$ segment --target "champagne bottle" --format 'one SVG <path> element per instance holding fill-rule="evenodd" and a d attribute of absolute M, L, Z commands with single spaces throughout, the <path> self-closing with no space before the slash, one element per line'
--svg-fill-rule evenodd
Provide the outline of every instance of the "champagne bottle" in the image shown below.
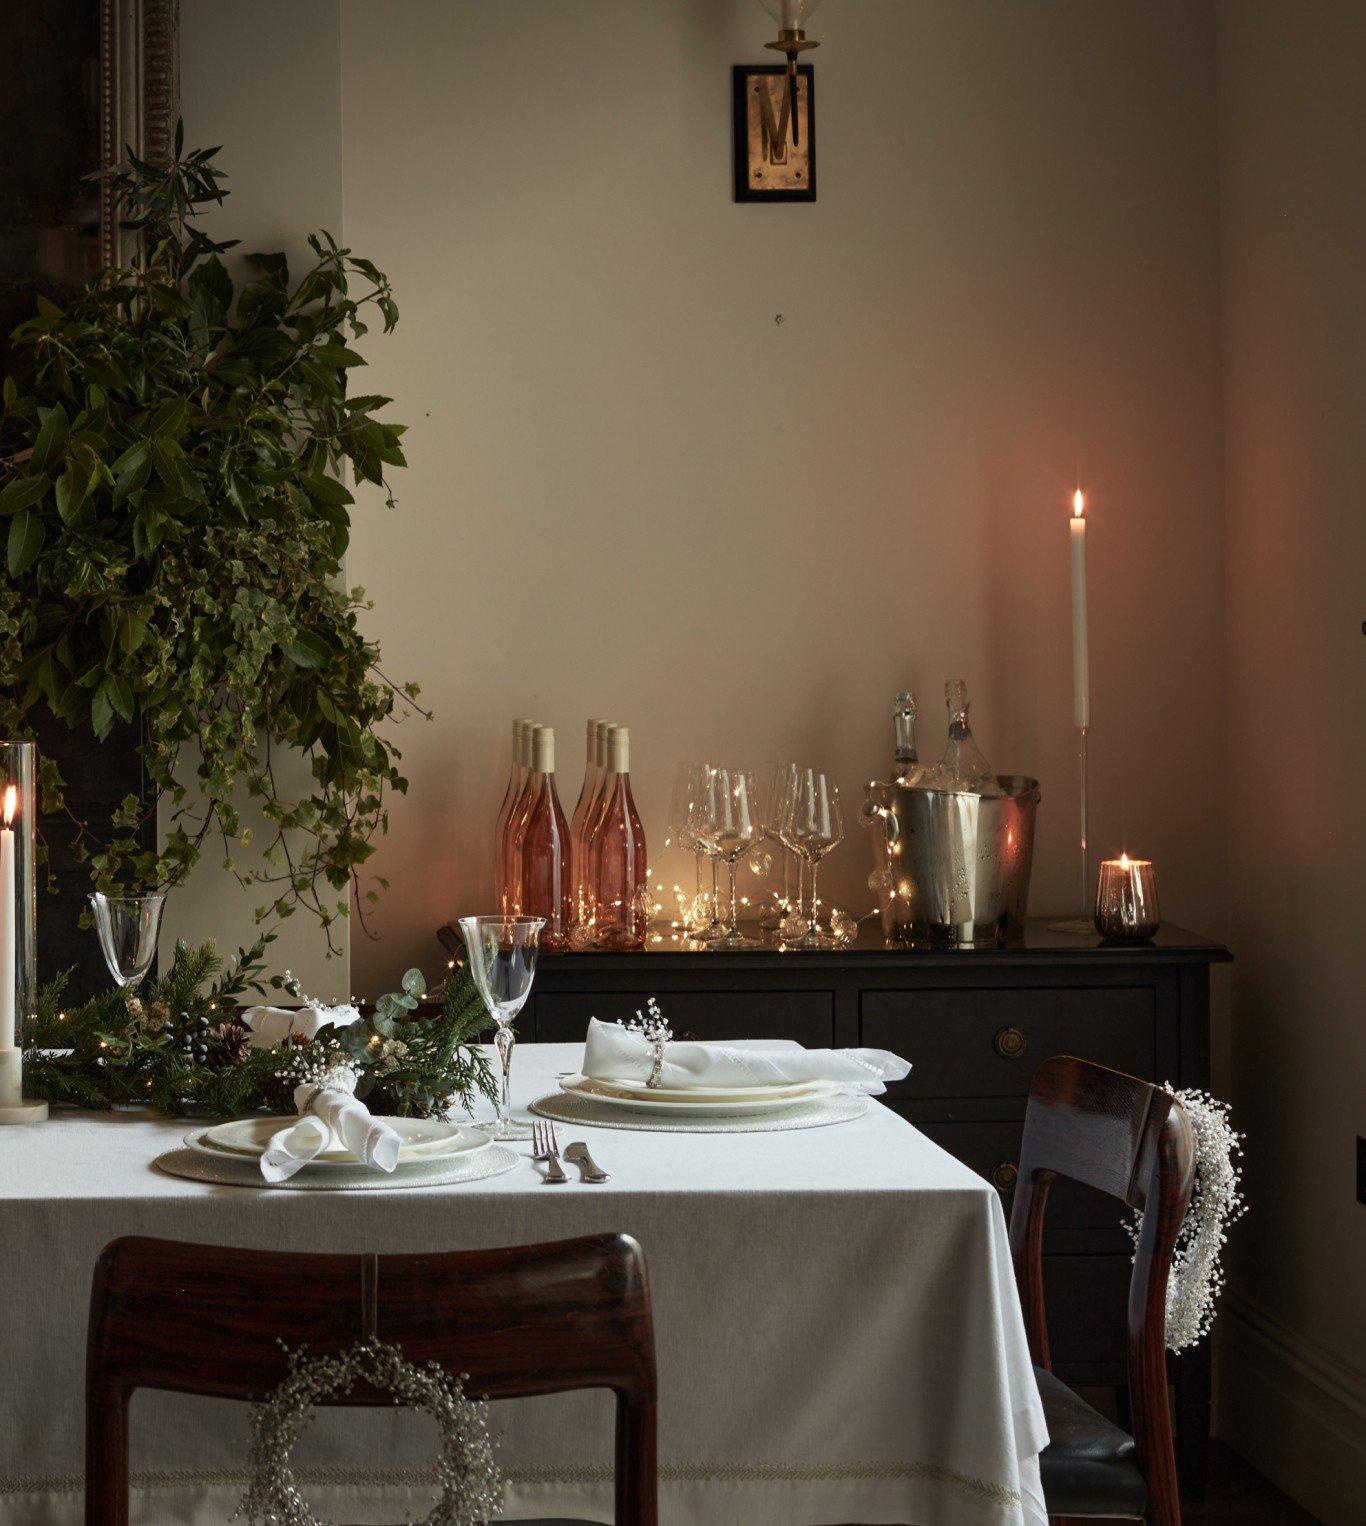
<path fill-rule="evenodd" d="M 596 943 L 608 949 L 642 949 L 646 936 L 648 863 L 644 834 L 631 792 L 629 769 L 629 730 L 624 726 L 611 726 L 608 733 L 606 767 L 591 833 L 590 872 L 592 876 Z"/>
<path fill-rule="evenodd" d="M 521 915 L 545 919 L 539 942 L 542 949 L 554 951 L 566 947 L 572 912 L 572 852 L 569 830 L 557 791 L 555 777 L 554 734 L 551 727 L 537 726 L 534 736 L 530 782 L 530 799 L 519 843 L 521 874 Z"/>
<path fill-rule="evenodd" d="M 954 792 L 996 797 L 1003 793 L 991 767 L 972 736 L 968 718 L 969 703 L 965 681 L 959 679 L 946 682 L 945 692 L 949 718 L 949 733 L 944 755 L 934 771 L 933 787 Z"/>
<path fill-rule="evenodd" d="M 500 808 L 495 831 L 495 856 L 494 860 L 496 904 L 503 915 L 510 915 L 511 891 L 508 874 L 511 820 L 525 781 L 524 744 L 525 733 L 532 723 L 523 718 L 512 722 L 512 762 L 507 788 Z"/>
<path fill-rule="evenodd" d="M 915 732 L 917 708 L 913 691 L 899 691 L 893 698 L 894 757 L 890 782 L 911 786 L 921 782 L 927 770 L 919 762 L 916 749 Z"/>

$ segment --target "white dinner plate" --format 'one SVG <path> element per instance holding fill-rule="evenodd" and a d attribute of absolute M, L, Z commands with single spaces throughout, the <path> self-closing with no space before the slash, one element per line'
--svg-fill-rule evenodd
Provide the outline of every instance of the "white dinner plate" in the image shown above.
<path fill-rule="evenodd" d="M 813 1080 L 781 1083 L 759 1083 L 742 1087 L 665 1087 L 650 1088 L 646 1082 L 640 1081 L 578 1075 L 568 1077 L 582 1088 L 620 1097 L 631 1097 L 654 1102 L 679 1102 L 689 1104 L 714 1104 L 741 1101 L 763 1101 L 780 1098 L 794 1100 L 814 1094 L 816 1088 L 826 1083 Z"/>
<path fill-rule="evenodd" d="M 836 1082 L 817 1082 L 799 1095 L 741 1098 L 716 1101 L 659 1101 L 643 1097 L 618 1095 L 601 1089 L 592 1081 L 579 1074 L 561 1078 L 560 1087 L 569 1094 L 585 1097 L 605 1107 L 629 1112 L 663 1114 L 678 1117 L 708 1117 L 745 1116 L 776 1112 L 842 1093 L 844 1088 Z"/>
<path fill-rule="evenodd" d="M 400 1137 L 400 1161 L 444 1159 L 486 1148 L 491 1136 L 485 1131 L 440 1119 L 388 1118 L 384 1120 Z M 202 1145 L 192 1146 L 241 1157 L 258 1158 L 276 1133 L 298 1121 L 297 1117 L 279 1116 L 243 1119 L 211 1127 L 201 1133 Z M 319 1153 L 312 1163 L 355 1165 L 358 1159 L 351 1151 L 333 1146 Z"/>

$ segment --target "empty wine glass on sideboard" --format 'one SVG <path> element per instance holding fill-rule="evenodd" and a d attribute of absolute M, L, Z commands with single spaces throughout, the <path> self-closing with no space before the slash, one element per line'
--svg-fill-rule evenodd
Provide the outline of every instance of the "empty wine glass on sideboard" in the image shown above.
<path fill-rule="evenodd" d="M 741 934 L 738 927 L 736 876 L 738 863 L 763 837 L 755 778 L 751 770 L 719 768 L 713 770 L 713 786 L 708 795 L 709 810 L 697 823 L 698 838 L 711 853 L 726 865 L 728 874 L 728 909 L 725 932 L 711 943 L 711 947 L 721 950 L 756 948 L 755 941 Z"/>
<path fill-rule="evenodd" d="M 502 1140 L 531 1138 L 531 1122 L 509 1117 L 510 1070 L 515 1038 L 511 1025 L 529 996 L 534 977 L 540 935 L 545 920 L 538 918 L 510 918 L 499 916 L 462 917 L 459 923 L 468 951 L 472 978 L 496 1027 L 495 1041 L 502 1072 L 494 1139 Z"/>
<path fill-rule="evenodd" d="M 810 866 L 810 909 L 804 933 L 787 941 L 787 946 L 794 949 L 825 949 L 834 946 L 836 940 L 820 928 L 818 920 L 817 871 L 820 861 L 843 840 L 844 832 L 838 787 L 824 774 L 808 768 L 798 770 L 783 818 L 781 833 L 783 842 Z"/>

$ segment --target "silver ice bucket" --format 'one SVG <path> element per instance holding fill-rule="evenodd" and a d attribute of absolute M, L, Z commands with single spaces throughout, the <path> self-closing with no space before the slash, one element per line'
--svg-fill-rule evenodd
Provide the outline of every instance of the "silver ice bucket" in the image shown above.
<path fill-rule="evenodd" d="M 998 942 L 1023 931 L 1031 869 L 1036 809 L 1041 795 L 1038 781 L 1024 776 L 997 775 L 1003 796 L 990 797 L 876 782 L 869 785 L 862 816 L 873 832 L 875 867 L 872 882 L 877 890 L 885 935 L 893 943 L 951 942 L 962 943 Z"/>

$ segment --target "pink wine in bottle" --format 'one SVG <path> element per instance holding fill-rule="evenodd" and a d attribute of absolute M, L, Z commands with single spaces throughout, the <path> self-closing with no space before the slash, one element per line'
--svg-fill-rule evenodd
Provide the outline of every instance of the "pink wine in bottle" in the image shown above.
<path fill-rule="evenodd" d="M 500 902 L 500 911 L 504 916 L 515 917 L 523 915 L 523 891 L 521 855 L 527 821 L 533 798 L 533 773 L 532 764 L 535 736 L 539 728 L 535 723 L 526 722 L 523 729 L 522 746 L 522 783 L 509 815 L 504 863 L 506 895 Z"/>
<path fill-rule="evenodd" d="M 615 725 L 608 732 L 606 770 L 591 831 L 589 870 L 593 889 L 595 938 L 597 946 L 610 949 L 636 949 L 644 947 L 647 918 L 647 854 L 643 830 L 631 793 L 629 770 L 629 730 Z"/>
<path fill-rule="evenodd" d="M 512 723 L 512 764 L 507 787 L 497 819 L 494 849 L 495 899 L 500 912 L 505 916 L 510 915 L 511 888 L 508 873 L 511 819 L 526 778 L 524 743 L 525 733 L 532 723 L 519 718 Z"/>
<path fill-rule="evenodd" d="M 553 728 L 537 726 L 533 742 L 530 802 L 521 834 L 519 852 L 521 876 L 520 915 L 544 918 L 545 924 L 540 936 L 540 948 L 551 951 L 566 948 L 572 913 L 572 853 L 569 829 L 556 789 Z"/>

